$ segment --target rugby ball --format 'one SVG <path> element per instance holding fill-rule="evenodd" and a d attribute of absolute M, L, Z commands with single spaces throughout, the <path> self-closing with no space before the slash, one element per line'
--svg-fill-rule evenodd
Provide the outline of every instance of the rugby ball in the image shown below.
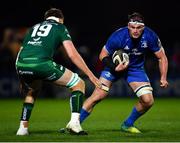
<path fill-rule="evenodd" d="M 129 63 L 129 58 L 128 54 L 124 52 L 125 51 L 121 49 L 116 51 L 115 51 L 112 56 L 113 63 L 116 65 L 121 64 L 128 65 Z"/>

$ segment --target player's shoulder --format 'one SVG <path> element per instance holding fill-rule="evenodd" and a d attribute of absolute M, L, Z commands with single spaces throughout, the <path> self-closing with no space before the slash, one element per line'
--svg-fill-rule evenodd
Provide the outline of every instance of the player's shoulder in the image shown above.
<path fill-rule="evenodd" d="M 116 33 L 121 34 L 122 33 L 126 33 L 128 30 L 127 25 L 126 27 L 122 27 L 118 29 L 113 33 Z"/>
<path fill-rule="evenodd" d="M 149 38 L 150 39 L 155 38 L 159 37 L 158 36 L 155 31 L 150 28 L 146 26 L 144 30 L 144 33 L 145 37 Z"/>
<path fill-rule="evenodd" d="M 146 26 L 144 30 L 144 33 L 151 36 L 153 35 L 157 35 L 155 31 L 150 28 Z"/>
<path fill-rule="evenodd" d="M 61 31 L 65 31 L 68 32 L 68 30 L 66 26 L 64 24 L 58 23 L 57 28 L 61 30 Z"/>
<path fill-rule="evenodd" d="M 124 36 L 128 34 L 128 28 L 126 27 L 122 27 L 113 32 L 112 36 L 119 36 L 117 37 L 121 36 Z"/>

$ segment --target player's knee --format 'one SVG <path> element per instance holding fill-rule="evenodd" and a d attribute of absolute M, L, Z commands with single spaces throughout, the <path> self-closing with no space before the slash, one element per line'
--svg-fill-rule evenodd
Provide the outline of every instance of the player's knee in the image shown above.
<path fill-rule="evenodd" d="M 85 82 L 77 75 L 79 74 L 73 73 L 72 78 L 71 79 L 67 85 L 67 87 L 71 89 L 73 91 L 78 90 L 83 92 L 84 94 L 85 90 Z"/>
<path fill-rule="evenodd" d="M 85 88 L 85 81 L 81 79 L 80 81 L 80 85 L 84 90 Z"/>
<path fill-rule="evenodd" d="M 150 98 L 146 97 L 148 98 L 143 98 L 142 103 L 144 104 L 142 105 L 148 108 L 152 106 L 154 102 L 154 99 L 152 98 Z"/>
<path fill-rule="evenodd" d="M 136 90 L 135 92 L 136 94 L 140 99 L 141 104 L 146 108 L 149 108 L 153 105 L 154 101 L 152 93 L 152 89 L 153 90 L 151 86 L 149 85 L 144 85 L 142 86 L 137 89 Z"/>
<path fill-rule="evenodd" d="M 84 94 L 85 90 L 85 83 L 83 79 L 82 81 L 81 77 L 79 81 L 77 84 L 74 88 L 79 88 L 79 90 L 81 90 Z"/>

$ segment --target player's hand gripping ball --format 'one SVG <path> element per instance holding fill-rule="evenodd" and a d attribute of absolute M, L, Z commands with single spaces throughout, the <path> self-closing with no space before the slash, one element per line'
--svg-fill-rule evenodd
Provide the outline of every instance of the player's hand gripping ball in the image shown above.
<path fill-rule="evenodd" d="M 120 49 L 120 50 L 115 51 L 112 57 L 114 65 L 115 64 L 116 65 L 120 64 L 127 65 L 129 64 L 129 58 L 128 54 L 124 52 L 124 51 Z"/>

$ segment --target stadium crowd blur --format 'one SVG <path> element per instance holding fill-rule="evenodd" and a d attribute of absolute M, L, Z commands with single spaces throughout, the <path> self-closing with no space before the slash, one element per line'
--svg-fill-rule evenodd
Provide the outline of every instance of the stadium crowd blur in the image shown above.
<path fill-rule="evenodd" d="M 144 15 L 146 25 L 153 29 L 157 33 L 160 38 L 167 55 L 169 63 L 168 77 L 169 85 L 168 89 L 161 89 L 159 86 L 159 77 L 158 62 L 155 58 L 154 55 L 149 53 L 146 57 L 146 70 L 149 76 L 152 85 L 154 89 L 154 95 L 160 97 L 180 97 L 180 52 L 179 25 L 177 9 L 179 8 L 179 0 L 169 1 L 163 1 L 163 7 L 162 5 L 162 1 L 151 0 L 151 1 L 138 0 L 130 1 L 132 0 L 120 1 L 95 1 L 97 2 L 89 1 L 70 1 L 66 0 L 56 1 L 57 0 L 35 1 L 31 0 L 27 1 L 22 1 L 20 6 L 16 1 L 5 0 L 0 10 L 2 14 L 0 29 L 0 98 L 16 97 L 20 97 L 18 87 L 19 89 L 19 81 L 16 73 L 15 64 L 15 60 L 23 39 L 29 27 L 41 21 L 45 10 L 47 10 L 51 6 L 62 8 L 65 18 L 65 24 L 71 35 L 77 49 L 80 53 L 91 70 L 97 75 L 98 77 L 102 68 L 102 64 L 98 59 L 98 55 L 105 42 L 112 32 L 120 27 L 125 25 L 127 21 L 127 15 L 134 11 L 138 11 Z M 86 83 L 86 95 L 89 96 L 94 88 L 85 75 L 81 74 L 68 58 L 62 47 L 54 56 L 55 61 L 75 70 L 73 71 L 79 73 Z M 122 79 L 114 84 L 110 92 L 111 97 L 121 97 L 123 96 L 134 97 L 132 91 Z M 67 92 L 65 88 L 60 88 L 45 82 L 40 95 L 42 97 L 64 97 Z M 4 13 L 4 8 L 8 10 Z"/>

